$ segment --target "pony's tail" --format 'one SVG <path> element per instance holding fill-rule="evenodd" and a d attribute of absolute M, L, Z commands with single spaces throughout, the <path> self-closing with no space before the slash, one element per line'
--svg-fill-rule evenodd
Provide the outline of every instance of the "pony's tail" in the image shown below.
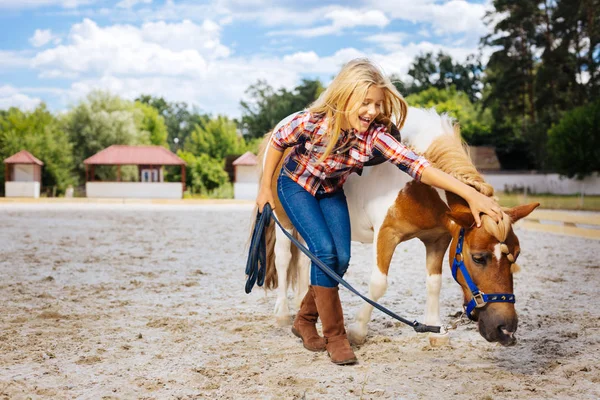
<path fill-rule="evenodd" d="M 300 270 L 299 268 L 300 250 L 297 246 L 292 243 L 290 243 L 291 248 L 290 249 L 291 257 L 289 266 L 287 272 L 287 276 L 288 288 L 290 285 L 293 289 L 296 287 Z M 293 227 L 292 232 L 293 237 L 298 241 L 302 241 L 297 230 Z"/>
<path fill-rule="evenodd" d="M 277 288 L 278 284 L 277 275 L 277 271 L 275 265 L 275 231 L 276 227 L 274 221 L 270 221 L 269 225 L 266 230 L 265 234 L 266 252 L 266 268 L 265 281 L 264 286 L 265 290 L 272 290 Z"/>
<path fill-rule="evenodd" d="M 275 264 L 275 257 L 276 225 L 274 221 L 271 221 L 265 232 L 266 256 L 266 269 L 264 286 L 265 290 L 272 290 L 278 288 L 278 276 Z M 297 247 L 292 245 L 290 249 L 291 255 L 291 259 L 290 264 L 287 270 L 287 277 L 286 281 L 289 286 L 295 287 L 297 280 L 297 275 L 299 270 L 298 265 L 298 251 Z M 259 164 L 259 181 L 262 181 L 263 169 L 263 162 L 268 146 L 272 131 L 268 131 L 265 135 L 259 147 L 258 157 L 260 161 Z M 283 211 L 279 214 L 280 220 L 284 226 L 291 226 L 289 220 Z M 292 229 L 293 238 L 299 239 L 299 235 L 295 229 Z M 276 207 L 282 207 L 279 203 Z M 281 163 L 278 167 L 280 169 Z M 256 214 L 256 208 L 254 214 Z"/>

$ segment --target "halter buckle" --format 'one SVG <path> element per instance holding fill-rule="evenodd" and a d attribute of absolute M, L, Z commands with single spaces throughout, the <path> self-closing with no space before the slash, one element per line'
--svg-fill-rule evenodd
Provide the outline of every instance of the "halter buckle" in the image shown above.
<path fill-rule="evenodd" d="M 456 253 L 455 256 L 456 261 L 461 262 L 463 261 L 463 257 L 462 253 Z"/>
<path fill-rule="evenodd" d="M 480 291 L 479 293 L 473 294 L 473 298 L 475 302 L 475 308 L 479 308 L 484 307 L 487 303 L 484 299 L 483 297 L 484 293 Z"/>

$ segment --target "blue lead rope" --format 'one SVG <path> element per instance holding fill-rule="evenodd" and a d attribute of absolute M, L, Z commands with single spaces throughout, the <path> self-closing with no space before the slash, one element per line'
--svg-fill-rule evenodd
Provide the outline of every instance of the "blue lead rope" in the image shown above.
<path fill-rule="evenodd" d="M 429 332 L 440 333 L 441 327 L 422 324 L 416 320 L 412 322 L 400 316 L 361 294 L 348 283 L 321 261 L 311 252 L 283 228 L 278 220 L 273 213 L 268 202 L 264 207 L 262 213 L 258 212 L 252 236 L 246 268 L 247 281 L 245 287 L 245 292 L 250 293 L 255 283 L 260 287 L 264 283 L 266 268 L 266 251 L 265 236 L 266 230 L 270 224 L 272 218 L 286 236 L 324 272 L 333 279 L 361 298 L 375 308 L 397 320 L 412 327 L 416 332 L 421 333 Z"/>

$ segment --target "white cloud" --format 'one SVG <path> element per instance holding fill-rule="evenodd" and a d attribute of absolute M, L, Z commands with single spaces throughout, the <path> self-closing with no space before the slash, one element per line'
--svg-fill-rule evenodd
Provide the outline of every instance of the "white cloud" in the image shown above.
<path fill-rule="evenodd" d="M 26 9 L 46 7 L 53 6 L 59 6 L 65 8 L 77 8 L 78 6 L 90 4 L 95 2 L 97 0 L 0 0 L 0 9 Z"/>
<path fill-rule="evenodd" d="M 153 0 L 123 0 L 116 4 L 117 9 L 118 8 L 123 8 L 130 9 L 134 7 L 139 4 L 151 4 Z"/>
<path fill-rule="evenodd" d="M 171 76 L 201 76 L 209 61 L 229 56 L 230 52 L 228 48 L 220 43 L 220 27 L 211 21 L 205 21 L 201 26 L 185 20 L 178 24 L 169 24 L 162 22 L 145 24 L 140 28 L 129 25 L 116 25 L 103 28 L 87 18 L 82 23 L 73 26 L 68 37 L 68 43 L 39 53 L 35 56 L 32 65 L 45 73 L 57 76 L 62 72 L 69 75 L 90 73 L 115 74 L 157 74 Z"/>
<path fill-rule="evenodd" d="M 581 71 L 580 73 L 576 74 L 576 79 L 579 84 L 584 84 L 584 85 L 588 83 L 590 78 L 590 74 L 589 71 Z"/>
<path fill-rule="evenodd" d="M 61 39 L 54 35 L 52 33 L 50 29 L 44 30 L 40 29 L 36 29 L 33 36 L 28 41 L 35 47 L 41 47 L 45 45 L 51 41 L 55 44 L 60 43 Z"/>
<path fill-rule="evenodd" d="M 18 68 L 28 67 L 31 59 L 22 52 L 6 51 L 0 50 L 0 70 Z"/>
<path fill-rule="evenodd" d="M 404 78 L 415 56 L 430 51 L 436 53 L 442 49 L 458 62 L 477 50 L 475 46 L 453 44 L 446 46 L 429 41 L 407 42 L 412 33 L 387 32 L 382 29 L 390 24 L 391 18 L 407 20 L 407 15 L 426 26 L 437 19 L 425 11 L 444 7 L 438 1 L 378 0 L 382 7 L 374 6 L 369 9 L 331 6 L 317 8 L 289 9 L 258 5 L 250 8 L 240 0 L 216 0 L 209 4 L 188 4 L 169 0 L 156 6 L 129 2 L 136 9 L 119 8 L 118 13 L 149 21 L 140 25 L 124 24 L 100 26 L 90 18 L 72 26 L 68 35 L 61 44 L 39 51 L 34 58 L 12 54 L 10 63 L 28 65 L 29 59 L 41 78 L 50 79 L 62 78 L 72 81 L 71 86 L 56 93 L 27 92 L 22 90 L 15 95 L 26 93 L 44 98 L 50 95 L 60 98 L 62 108 L 85 97 L 91 89 L 102 89 L 132 99 L 142 94 L 162 96 L 171 101 L 182 101 L 197 105 L 206 111 L 237 117 L 241 112 L 239 103 L 248 87 L 259 79 L 267 81 L 272 87 L 293 89 L 301 78 L 320 78 L 325 85 L 339 70 L 343 63 L 357 57 L 369 57 L 382 67 L 386 74 L 397 74 Z M 224 20 L 232 34 L 249 21 L 269 27 L 284 26 L 288 32 L 266 40 L 279 47 L 278 55 L 239 56 L 233 53 L 234 44 L 222 42 L 222 24 Z M 348 41 L 348 47 L 323 53 L 301 46 L 303 51 L 281 49 L 281 45 L 300 42 L 297 35 L 312 36 L 341 33 L 358 27 L 362 31 L 381 33 L 363 35 L 364 39 L 354 46 Z M 386 10 L 392 3 L 404 5 L 406 12 L 393 14 Z M 0 50 L 0 69 L 5 61 Z M 445 4 L 463 2 L 453 0 Z M 182 20 L 181 14 L 190 18 Z M 352 39 L 357 40 L 355 31 Z"/>
<path fill-rule="evenodd" d="M 394 46 L 383 53 L 373 50 L 365 52 L 351 47 L 340 49 L 322 57 L 314 51 L 296 52 L 280 56 L 233 57 L 229 49 L 220 43 L 220 27 L 212 21 L 206 21 L 201 25 L 186 21 L 176 24 L 161 22 L 147 23 L 139 27 L 128 25 L 119 25 L 100 27 L 90 19 L 72 27 L 66 44 L 40 52 L 35 58 L 33 64 L 40 72 L 40 77 L 53 78 L 67 78 L 73 80 L 72 85 L 60 96 L 65 104 L 72 104 L 85 96 L 91 89 L 104 89 L 131 99 L 143 94 L 162 96 L 172 101 L 182 101 L 197 105 L 207 112 L 226 114 L 232 117 L 240 116 L 239 102 L 245 97 L 245 90 L 259 79 L 267 81 L 272 87 L 291 89 L 296 86 L 301 78 L 320 78 L 326 85 L 339 70 L 342 64 L 356 57 L 369 57 L 382 67 L 386 74 L 396 73 L 405 78 L 409 67 L 415 56 L 423 52 L 444 50 L 456 60 L 463 60 L 474 49 L 455 47 L 447 47 L 428 42 L 402 44 L 402 34 L 392 34 L 368 37 L 367 40 L 385 42 Z"/>
<path fill-rule="evenodd" d="M 321 9 L 319 20 L 323 19 L 332 21 L 327 25 L 320 26 L 302 29 L 289 29 L 270 32 L 269 36 L 278 35 L 282 35 L 306 37 L 314 37 L 335 34 L 341 34 L 345 29 L 363 26 L 372 26 L 382 28 L 389 24 L 390 20 L 380 11 L 376 10 L 367 10 L 342 8 L 334 7 L 336 8 Z M 313 19 L 303 19 L 307 22 L 315 21 L 314 17 Z M 297 21 L 298 17 L 289 19 Z"/>
<path fill-rule="evenodd" d="M 374 8 L 382 11 L 392 19 L 404 20 L 416 23 L 428 23 L 431 27 L 430 32 L 440 35 L 451 33 L 469 33 L 479 38 L 481 34 L 485 34 L 489 31 L 483 22 L 485 12 L 490 8 L 488 0 L 485 4 L 474 3 L 470 3 L 464 0 L 452 0 L 441 3 L 435 0 L 369 0 L 370 5 Z"/>
<path fill-rule="evenodd" d="M 313 51 L 308 52 L 300 52 L 289 55 L 284 56 L 283 60 L 287 63 L 296 64 L 313 64 L 319 62 L 319 56 Z"/>
<path fill-rule="evenodd" d="M 40 98 L 33 98 L 26 95 L 22 93 L 17 89 L 11 86 L 5 85 L 0 87 L 0 109 L 7 109 L 11 107 L 15 107 L 19 108 L 23 110 L 32 110 L 40 104 L 41 100 Z"/>
<path fill-rule="evenodd" d="M 408 35 L 403 32 L 391 32 L 387 33 L 384 33 L 372 35 L 367 37 L 362 40 L 372 43 L 377 46 L 387 51 L 397 51 L 402 48 L 402 44 L 406 39 Z"/>
<path fill-rule="evenodd" d="M 66 93 L 68 97 L 68 103 L 73 103 L 84 97 L 93 89 L 109 90 L 126 98 L 133 99 L 141 94 L 148 94 L 165 97 L 171 101 L 183 101 L 200 107 L 203 111 L 235 117 L 239 116 L 241 112 L 239 103 L 248 87 L 259 80 L 266 80 L 274 87 L 294 87 L 298 82 L 298 76 L 296 72 L 282 67 L 273 60 L 261 60 L 233 60 L 210 64 L 202 78 L 171 76 L 122 77 L 107 75 L 98 79 L 94 78 L 76 81 Z"/>

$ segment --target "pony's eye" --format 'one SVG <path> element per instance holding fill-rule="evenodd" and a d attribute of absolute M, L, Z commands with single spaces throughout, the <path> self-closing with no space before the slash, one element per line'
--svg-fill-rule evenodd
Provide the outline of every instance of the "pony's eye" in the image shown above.
<path fill-rule="evenodd" d="M 472 259 L 476 264 L 485 265 L 486 263 L 486 257 L 484 256 L 480 256 L 472 255 Z"/>

